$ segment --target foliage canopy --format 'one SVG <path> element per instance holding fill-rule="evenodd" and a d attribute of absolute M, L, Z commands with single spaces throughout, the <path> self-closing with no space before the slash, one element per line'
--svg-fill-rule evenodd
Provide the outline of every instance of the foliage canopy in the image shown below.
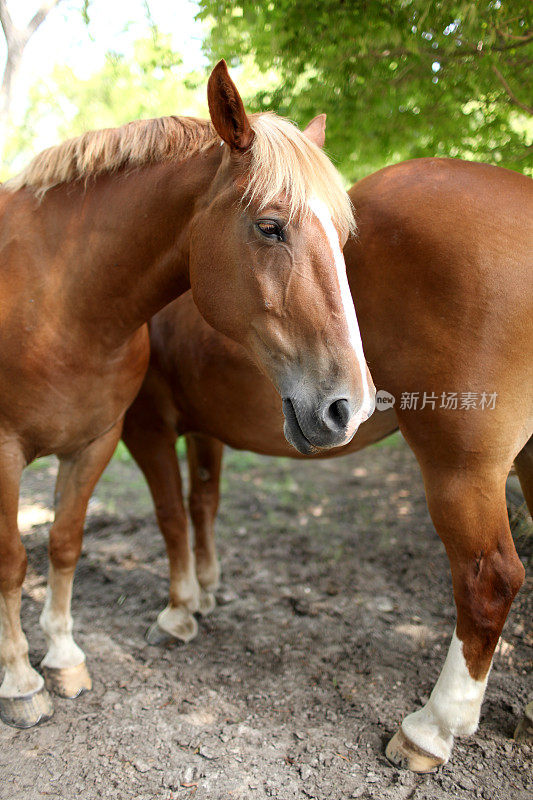
<path fill-rule="evenodd" d="M 392 161 L 429 155 L 458 156 L 491 162 L 528 172 L 533 110 L 528 104 L 526 75 L 533 62 L 530 3 L 525 0 L 480 0 L 476 2 L 429 2 L 425 0 L 288 0 L 200 0 L 201 17 L 214 20 L 207 46 L 212 62 L 224 56 L 234 67 L 244 57 L 252 55 L 263 72 L 274 69 L 278 79 L 272 86 L 270 81 L 247 100 L 256 111 L 271 108 L 303 124 L 319 112 L 328 112 L 327 146 L 348 178 L 353 179 Z"/>

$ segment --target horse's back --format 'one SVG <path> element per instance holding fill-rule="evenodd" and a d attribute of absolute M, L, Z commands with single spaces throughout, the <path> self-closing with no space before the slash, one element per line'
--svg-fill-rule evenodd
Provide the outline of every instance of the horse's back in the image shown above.
<path fill-rule="evenodd" d="M 381 170 L 356 183 L 350 192 L 358 220 L 359 237 L 355 245 L 369 262 L 375 251 L 387 251 L 387 256 L 425 261 L 426 270 L 447 268 L 452 278 L 449 288 L 474 280 L 485 286 L 486 292 L 497 274 L 501 273 L 507 291 L 511 292 L 517 281 L 524 280 L 523 288 L 533 292 L 533 276 L 529 259 L 533 229 L 533 182 L 519 173 L 485 164 L 449 159 L 428 158 L 404 162 Z"/>
<path fill-rule="evenodd" d="M 482 164 L 446 159 L 420 159 L 387 168 L 360 181 L 350 192 L 358 216 L 359 237 L 348 243 L 345 252 L 351 287 L 362 332 L 367 360 L 377 386 L 396 394 L 457 392 L 498 393 L 497 423 L 490 413 L 470 415 L 470 429 L 464 426 L 464 414 L 417 412 L 415 426 L 436 429 L 441 422 L 448 432 L 455 426 L 465 442 L 470 436 L 472 447 L 479 447 L 480 437 L 487 443 L 500 424 L 512 451 L 530 430 L 533 401 L 533 276 L 531 261 L 533 183 L 520 174 Z"/>

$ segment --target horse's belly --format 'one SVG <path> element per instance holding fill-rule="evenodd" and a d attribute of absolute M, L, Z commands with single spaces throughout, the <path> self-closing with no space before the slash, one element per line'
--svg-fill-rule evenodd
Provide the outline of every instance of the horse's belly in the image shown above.
<path fill-rule="evenodd" d="M 398 428 L 398 422 L 394 411 L 390 409 L 383 412 L 376 411 L 366 422 L 362 424 L 349 444 L 344 446 L 321 451 L 311 456 L 304 456 L 288 443 L 283 434 L 283 412 L 267 413 L 263 407 L 254 419 L 249 419 L 245 412 L 239 414 L 219 407 L 219 413 L 215 415 L 211 414 L 204 417 L 197 409 L 194 417 L 180 418 L 179 433 L 192 432 L 207 434 L 236 449 L 272 456 L 310 459 L 341 456 L 358 451 L 388 436 Z"/>

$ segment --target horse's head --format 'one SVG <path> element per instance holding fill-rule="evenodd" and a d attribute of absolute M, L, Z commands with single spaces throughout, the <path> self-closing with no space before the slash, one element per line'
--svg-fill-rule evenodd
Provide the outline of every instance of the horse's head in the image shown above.
<path fill-rule="evenodd" d="M 220 166 L 203 205 L 197 211 L 192 225 L 190 267 L 192 294 L 201 313 L 212 326 L 243 345 L 275 385 L 283 400 L 286 437 L 302 454 L 347 443 L 374 408 L 374 386 L 364 358 L 356 316 L 348 284 L 342 246 L 355 226 L 350 202 L 336 170 L 321 149 L 324 141 L 325 115 L 315 118 L 303 133 L 286 120 L 269 113 L 248 118 L 241 99 L 223 61 L 216 66 L 209 80 L 208 95 L 212 123 L 222 140 L 223 150 Z"/>

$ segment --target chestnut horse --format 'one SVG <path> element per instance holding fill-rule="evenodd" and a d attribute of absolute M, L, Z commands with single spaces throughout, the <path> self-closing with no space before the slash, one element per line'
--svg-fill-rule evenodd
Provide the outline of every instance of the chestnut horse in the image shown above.
<path fill-rule="evenodd" d="M 472 733 L 476 729 L 493 653 L 512 601 L 523 580 L 524 570 L 514 548 L 506 511 L 505 480 L 514 461 L 531 512 L 533 507 L 533 278 L 530 262 L 532 194 L 530 179 L 504 169 L 456 160 L 424 159 L 391 166 L 357 183 L 350 192 L 358 220 L 359 236 L 348 241 L 344 254 L 369 366 L 376 384 L 396 397 L 395 407 L 373 415 L 339 454 L 356 451 L 399 428 L 421 464 L 429 510 L 450 559 L 458 621 L 442 672 L 427 705 L 406 718 L 386 750 L 390 759 L 422 772 L 449 760 L 454 736 Z M 251 364 L 241 347 L 208 327 L 187 295 L 156 314 L 150 325 L 151 364 L 139 396 L 125 417 L 124 439 L 148 480 L 170 560 L 172 606 L 183 608 L 180 623 L 171 629 L 160 614 L 158 628 L 186 641 L 198 630 L 191 611 L 211 609 L 219 574 L 213 537 L 223 443 L 268 455 L 295 455 L 281 436 L 281 415 L 274 387 Z M 190 510 L 196 538 L 195 557 L 190 551 L 175 446 L 176 434 L 187 433 L 191 488 Z M 158 639 L 154 627 L 149 638 Z"/>
<path fill-rule="evenodd" d="M 70 698 L 91 685 L 84 654 L 73 640 L 70 601 L 75 566 L 80 552 L 87 502 L 120 437 L 124 413 L 137 394 L 148 364 L 149 346 L 146 322 L 164 305 L 190 288 L 200 313 L 214 327 L 242 345 L 283 396 L 287 437 L 302 447 L 329 447 L 347 442 L 373 409 L 373 384 L 365 364 L 341 249 L 354 225 L 352 207 L 338 174 L 319 146 L 323 140 L 324 118 L 315 118 L 304 135 L 294 125 L 269 113 L 248 118 L 224 62 L 218 63 L 208 82 L 211 122 L 175 117 L 135 122 L 121 128 L 90 133 L 44 152 L 0 191 L 0 659 L 5 672 L 0 689 L 0 715 L 6 723 L 26 728 L 51 715 L 52 705 L 41 675 L 28 662 L 28 645 L 20 624 L 21 588 L 27 567 L 17 525 L 18 489 L 22 470 L 33 458 L 54 452 L 59 459 L 54 522 L 50 531 L 48 596 L 40 619 L 49 646 L 42 663 L 48 688 Z M 170 607 L 165 620 L 171 625 L 174 612 Z"/>

